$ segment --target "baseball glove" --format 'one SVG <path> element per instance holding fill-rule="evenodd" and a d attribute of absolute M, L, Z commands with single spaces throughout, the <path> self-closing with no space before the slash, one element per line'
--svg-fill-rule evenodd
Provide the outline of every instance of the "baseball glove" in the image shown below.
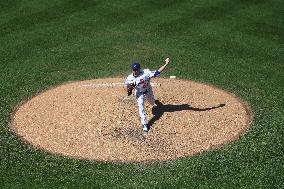
<path fill-rule="evenodd" d="M 132 95 L 133 91 L 135 87 L 135 85 L 134 84 L 130 84 L 128 85 L 127 86 L 127 94 L 128 96 Z"/>

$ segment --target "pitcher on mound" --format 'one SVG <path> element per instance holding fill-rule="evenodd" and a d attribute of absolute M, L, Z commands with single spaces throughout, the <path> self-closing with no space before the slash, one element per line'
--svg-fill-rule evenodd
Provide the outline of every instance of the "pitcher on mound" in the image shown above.
<path fill-rule="evenodd" d="M 140 64 L 137 62 L 133 63 L 131 67 L 132 67 L 132 74 L 129 75 L 125 81 L 126 89 L 128 96 L 132 94 L 134 89 L 134 95 L 136 96 L 136 100 L 138 105 L 141 122 L 143 129 L 143 130 L 146 134 L 149 130 L 148 122 L 147 117 L 145 110 L 144 104 L 145 98 L 152 106 L 156 103 L 155 102 L 153 91 L 151 86 L 150 83 L 151 78 L 160 76 L 161 73 L 170 62 L 170 58 L 166 58 L 165 60 L 165 64 L 162 66 L 157 70 L 152 71 L 148 69 L 143 69 L 142 71 Z"/>

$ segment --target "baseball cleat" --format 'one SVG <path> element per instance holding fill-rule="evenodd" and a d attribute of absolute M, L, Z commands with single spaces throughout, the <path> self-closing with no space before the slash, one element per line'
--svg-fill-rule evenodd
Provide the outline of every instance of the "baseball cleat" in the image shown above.
<path fill-rule="evenodd" d="M 146 134 L 148 131 L 148 126 L 149 125 L 145 124 L 143 126 L 143 130 Z"/>

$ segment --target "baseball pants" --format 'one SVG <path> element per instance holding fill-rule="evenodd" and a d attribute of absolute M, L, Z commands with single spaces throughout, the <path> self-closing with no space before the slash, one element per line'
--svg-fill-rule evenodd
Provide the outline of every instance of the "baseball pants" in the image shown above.
<path fill-rule="evenodd" d="M 148 124 L 147 116 L 146 114 L 144 105 L 145 99 L 153 106 L 155 103 L 154 95 L 152 89 L 150 88 L 145 94 L 138 92 L 136 92 L 136 98 L 139 110 L 140 120 L 141 118 L 141 123 L 142 125 L 147 124 Z"/>

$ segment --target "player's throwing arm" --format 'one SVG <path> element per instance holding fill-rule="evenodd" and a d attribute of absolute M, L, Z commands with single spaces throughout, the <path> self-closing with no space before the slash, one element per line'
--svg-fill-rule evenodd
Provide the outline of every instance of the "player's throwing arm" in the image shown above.
<path fill-rule="evenodd" d="M 161 73 L 170 62 L 171 62 L 169 58 L 166 58 L 165 60 L 165 64 L 157 70 L 160 72 Z"/>

